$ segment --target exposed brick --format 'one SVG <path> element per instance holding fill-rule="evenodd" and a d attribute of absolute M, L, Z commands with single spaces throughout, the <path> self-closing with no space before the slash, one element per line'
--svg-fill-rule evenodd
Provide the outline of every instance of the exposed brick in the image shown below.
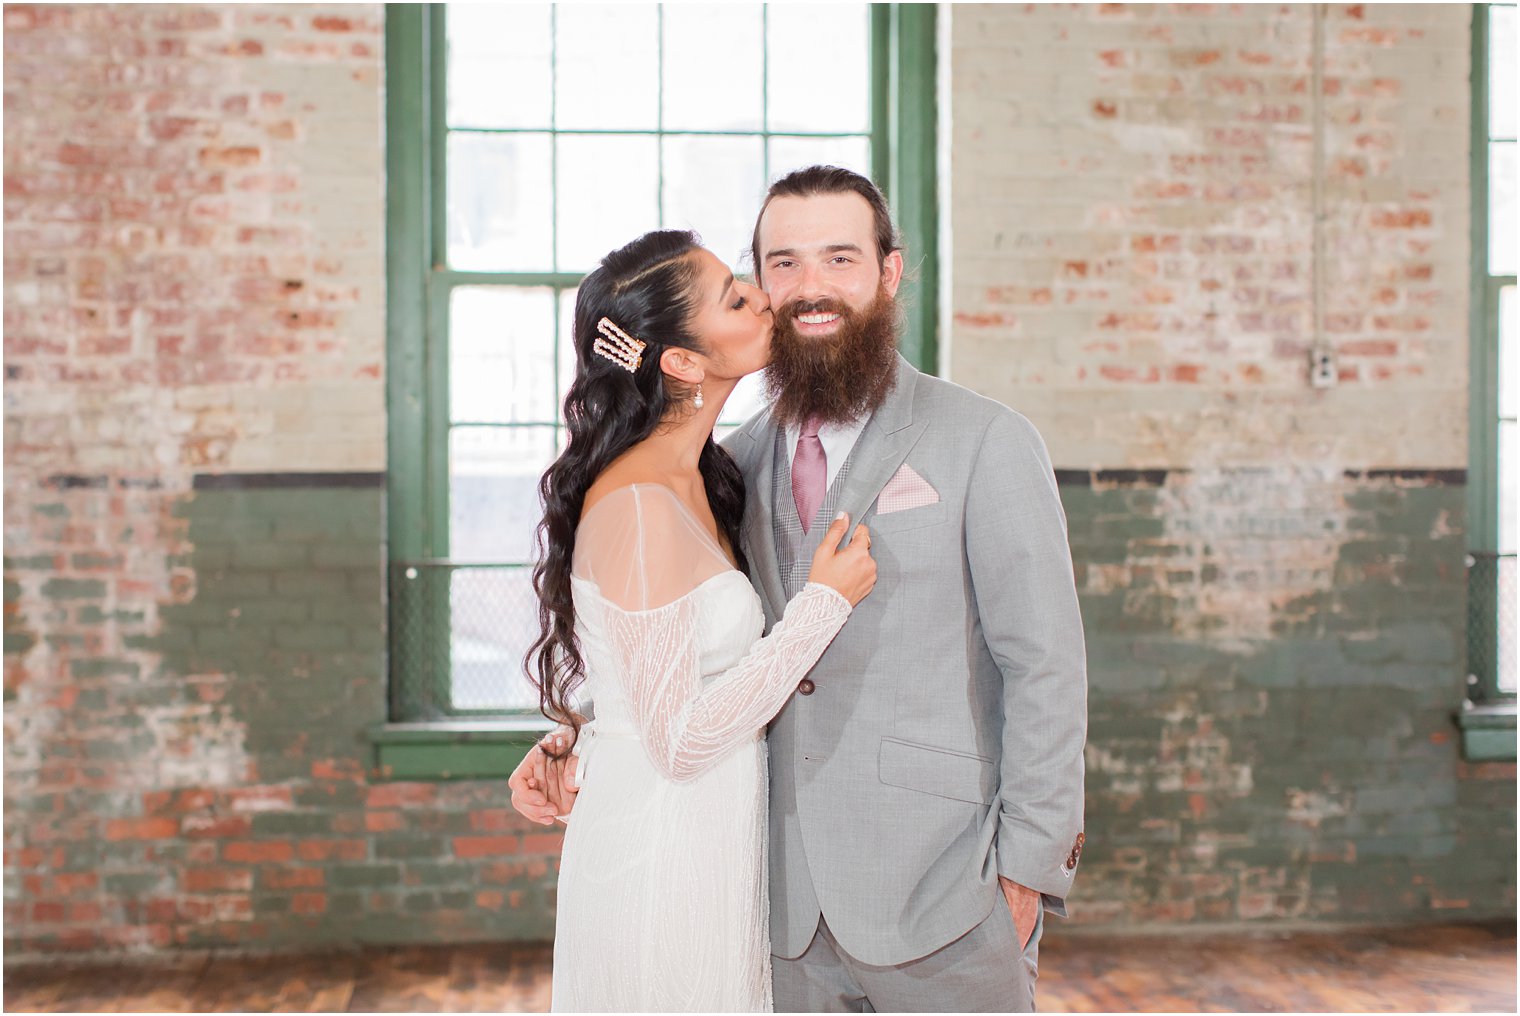
<path fill-rule="evenodd" d="M 322 780 L 342 780 L 361 781 L 364 776 L 364 767 L 356 761 L 351 759 L 330 759 L 313 761 L 311 775 L 313 779 Z"/>
<path fill-rule="evenodd" d="M 369 788 L 365 806 L 374 809 L 429 805 L 434 801 L 437 793 L 436 785 L 424 783 L 384 783 Z"/>
<path fill-rule="evenodd" d="M 369 842 L 363 839 L 352 839 L 348 840 L 305 840 L 297 843 L 297 855 L 302 861 L 315 862 L 339 861 L 350 862 L 367 860 L 369 853 Z"/>
<path fill-rule="evenodd" d="M 144 818 L 140 819 L 114 819 L 106 824 L 106 838 L 113 841 L 130 840 L 166 839 L 176 837 L 179 832 L 179 822 L 171 818 Z"/>
<path fill-rule="evenodd" d="M 185 836 L 195 838 L 230 838 L 246 836 L 252 831 L 252 821 L 246 816 L 189 815 L 182 820 L 181 826 Z"/>
<path fill-rule="evenodd" d="M 94 892 L 99 887 L 99 875 L 94 872 L 74 872 L 70 873 L 62 873 L 52 876 L 41 890 L 43 894 L 62 897 Z"/>
<path fill-rule="evenodd" d="M 327 895 L 323 893 L 297 893 L 291 899 L 291 909 L 294 913 L 307 915 L 324 913 L 327 909 Z"/>
<path fill-rule="evenodd" d="M 293 802 L 293 792 L 290 786 L 252 786 L 233 790 L 227 794 L 232 810 L 240 812 L 259 812 L 289 809 Z"/>
<path fill-rule="evenodd" d="M 1419 920 L 1434 914 L 1514 915 L 1514 765 L 1463 763 L 1452 717 L 1463 676 L 1469 185 L 1467 147 L 1468 8 L 1362 4 L 1330 11 L 1323 101 L 1310 94 L 1310 8 L 943 5 L 951 74 L 947 134 L 946 373 L 1029 416 L 1045 437 L 1062 483 L 1089 649 L 1088 849 L 1072 910 L 1083 923 Z M 547 936 L 561 836 L 517 820 L 500 780 L 378 784 L 363 729 L 386 714 L 383 490 L 238 490 L 201 481 L 257 473 L 386 470 L 382 107 L 384 9 L 377 7 L 6 7 L 6 932 L 24 950 L 258 949 L 351 944 L 375 928 L 411 940 Z M 1325 129 L 1324 335 L 1339 359 L 1337 390 L 1306 386 L 1314 315 L 1309 144 L 1316 114 Z"/>
<path fill-rule="evenodd" d="M 538 827 L 510 808 L 494 808 L 477 810 L 470 813 L 469 820 L 471 830 L 477 832 L 530 831 Z"/>
<path fill-rule="evenodd" d="M 405 827 L 406 823 L 405 817 L 401 813 L 392 811 L 370 812 L 365 815 L 365 829 L 370 832 L 382 832 L 399 830 Z"/>
<path fill-rule="evenodd" d="M 186 891 L 196 893 L 215 892 L 224 890 L 246 892 L 253 888 L 253 873 L 246 869 L 216 868 L 205 869 L 191 868 L 184 871 L 183 884 Z"/>
<path fill-rule="evenodd" d="M 294 845 L 288 841 L 237 841 L 226 844 L 222 849 L 222 855 L 227 861 L 237 863 L 281 862 L 291 860 L 296 852 Z"/>
<path fill-rule="evenodd" d="M 1337 356 L 1339 388 L 1320 392 L 1307 385 L 1314 316 L 1311 166 L 1301 145 L 1316 112 L 1304 47 L 1313 27 L 1309 9 L 1260 7 L 1237 19 L 1216 8 L 956 5 L 949 11 L 952 60 L 950 378 L 1021 411 L 1042 431 L 1059 476 L 1080 472 L 1091 482 L 1062 487 L 1087 637 L 1089 672 L 1088 842 L 1076 919 L 1096 923 L 1381 918 L 1480 901 L 1453 873 L 1458 863 L 1493 864 L 1488 900 L 1508 908 L 1514 898 L 1512 771 L 1486 785 L 1460 757 L 1455 726 L 1464 620 L 1462 489 L 1431 478 L 1382 483 L 1342 473 L 1394 462 L 1417 471 L 1467 462 L 1467 403 L 1465 302 L 1432 296 L 1466 292 L 1468 171 L 1456 154 L 1466 150 L 1463 18 L 1359 4 L 1326 33 L 1325 136 L 1323 337 Z M 1161 469 L 1146 491 L 1102 478 Z M 1030 117 L 1022 97 L 1049 93 L 1062 92 Z M 1440 128 L 1413 127 L 1405 118 L 1414 110 Z M 1012 40 L 1049 39 L 1041 53 Z M 482 870 L 482 882 L 521 876 Z M 1017 319 L 1017 343 L 998 329 Z"/>
<path fill-rule="evenodd" d="M 452 844 L 454 856 L 461 858 L 476 858 L 518 853 L 524 841 L 518 836 L 471 836 L 469 837 L 455 837 Z"/>
<path fill-rule="evenodd" d="M 522 852 L 526 854 L 558 854 L 563 844 L 563 834 L 530 834 L 522 837 Z"/>
<path fill-rule="evenodd" d="M 262 887 L 272 889 L 315 888 L 325 885 L 326 877 L 325 869 L 308 867 L 300 868 L 264 868 L 259 875 Z"/>

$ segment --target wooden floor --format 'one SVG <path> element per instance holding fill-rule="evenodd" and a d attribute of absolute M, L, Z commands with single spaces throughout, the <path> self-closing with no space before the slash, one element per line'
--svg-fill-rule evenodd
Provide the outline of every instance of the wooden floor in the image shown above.
<path fill-rule="evenodd" d="M 1450 926 L 1292 935 L 1099 937 L 1091 935 L 1051 935 L 1043 945 L 1038 998 L 1042 1011 L 1516 1011 L 1516 941 L 1514 925 L 1500 926 Z M 378 950 L 322 956 L 251 959 L 219 958 L 87 967 L 54 965 L 12 967 L 4 977 L 5 1011 L 277 1011 L 394 1012 L 545 1011 L 549 1003 L 549 948 L 476 945 Z"/>

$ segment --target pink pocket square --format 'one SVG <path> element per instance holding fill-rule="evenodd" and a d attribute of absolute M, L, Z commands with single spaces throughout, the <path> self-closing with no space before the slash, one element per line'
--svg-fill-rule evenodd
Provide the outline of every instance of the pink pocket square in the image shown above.
<path fill-rule="evenodd" d="M 878 498 L 876 515 L 884 515 L 939 503 L 940 498 L 936 490 L 918 473 L 905 463 L 897 471 L 882 490 Z"/>

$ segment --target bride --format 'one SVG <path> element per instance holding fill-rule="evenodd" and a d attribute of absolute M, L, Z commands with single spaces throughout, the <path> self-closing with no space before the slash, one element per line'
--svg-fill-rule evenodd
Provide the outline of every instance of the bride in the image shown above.
<path fill-rule="evenodd" d="M 561 764 L 574 749 L 581 791 L 565 838 L 559 876 L 552 1005 L 556 1011 L 768 1011 L 772 1008 L 764 852 L 767 817 L 764 729 L 876 582 L 865 526 L 840 550 L 850 520 L 840 515 L 812 561 L 809 581 L 768 636 L 738 540 L 746 495 L 738 467 L 711 438 L 716 419 L 738 380 L 768 363 L 772 318 L 765 292 L 740 281 L 689 232 L 658 230 L 608 255 L 580 286 L 575 311 L 576 376 L 565 399 L 569 444 L 539 483 L 544 508 L 533 584 L 539 599 L 540 634 L 528 655 L 544 713 L 564 726 L 547 750 Z M 586 723 L 572 708 L 574 692 L 595 700 L 595 720 Z"/>

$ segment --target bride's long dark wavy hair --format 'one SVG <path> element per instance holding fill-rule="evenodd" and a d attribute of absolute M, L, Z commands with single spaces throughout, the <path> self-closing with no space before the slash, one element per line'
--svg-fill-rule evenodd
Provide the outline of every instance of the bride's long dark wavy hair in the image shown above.
<path fill-rule="evenodd" d="M 523 666 L 539 691 L 540 710 L 548 719 L 573 727 L 572 746 L 580 731 L 569 698 L 584 677 L 585 665 L 576 636 L 570 575 L 576 534 L 588 488 L 617 457 L 655 432 L 667 418 L 688 410 L 691 388 L 663 374 L 659 363 L 661 351 L 670 346 L 706 352 L 689 325 L 696 302 L 699 238 L 688 231 L 654 231 L 611 253 L 580 283 L 572 326 L 577 372 L 562 405 L 569 437 L 565 450 L 540 479 L 539 490 L 544 515 L 536 530 L 536 560 L 532 580 L 538 600 L 539 635 L 526 654 Z M 747 573 L 739 532 L 745 504 L 744 482 L 734 459 L 709 437 L 699 457 L 699 468 L 713 515 Z M 632 372 L 593 351 L 598 322 L 604 316 L 632 337 L 646 342 L 639 368 Z"/>

